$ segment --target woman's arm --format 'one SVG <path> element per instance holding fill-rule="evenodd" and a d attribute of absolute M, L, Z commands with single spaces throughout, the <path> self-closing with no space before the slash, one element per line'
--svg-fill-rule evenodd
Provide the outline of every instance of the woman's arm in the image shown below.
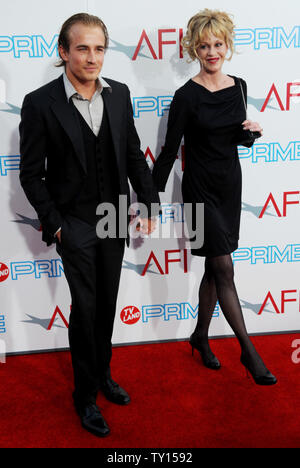
<path fill-rule="evenodd" d="M 167 183 L 168 178 L 176 158 L 181 141 L 183 137 L 188 115 L 188 105 L 187 100 L 180 88 L 175 94 L 170 107 L 169 114 L 165 144 L 163 149 L 156 161 L 153 170 L 152 175 L 155 184 L 159 192 L 163 192 Z"/>

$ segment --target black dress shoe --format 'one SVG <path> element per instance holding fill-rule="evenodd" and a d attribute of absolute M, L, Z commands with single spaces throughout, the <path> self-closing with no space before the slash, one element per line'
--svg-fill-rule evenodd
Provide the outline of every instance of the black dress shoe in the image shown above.
<path fill-rule="evenodd" d="M 194 355 L 194 349 L 196 349 L 199 353 L 202 359 L 204 366 L 212 370 L 219 370 L 221 369 L 221 365 L 217 357 L 212 353 L 210 354 L 204 353 L 200 346 L 199 342 L 196 337 L 194 333 L 190 338 L 189 342 L 192 348 L 192 355 Z"/>
<path fill-rule="evenodd" d="M 80 410 L 77 410 L 81 420 L 82 427 L 94 435 L 100 437 L 104 437 L 109 436 L 110 430 L 99 409 L 96 404 L 91 404 Z"/>
<path fill-rule="evenodd" d="M 241 364 L 246 368 L 247 374 L 248 376 L 248 372 L 250 373 L 253 379 L 257 385 L 264 386 L 269 386 L 276 385 L 277 383 L 277 378 L 267 369 L 266 368 L 264 373 L 260 375 L 255 374 L 255 373 L 250 367 L 250 365 L 246 358 L 242 353 L 241 358 Z"/>
<path fill-rule="evenodd" d="M 128 405 L 131 401 L 129 396 L 126 391 L 110 378 L 108 378 L 103 381 L 102 381 L 100 385 L 100 389 L 108 400 L 114 403 L 121 405 Z"/>

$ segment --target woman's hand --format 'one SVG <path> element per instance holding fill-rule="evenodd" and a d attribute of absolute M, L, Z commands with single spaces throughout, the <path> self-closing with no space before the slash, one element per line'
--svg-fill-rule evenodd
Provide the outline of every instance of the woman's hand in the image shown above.
<path fill-rule="evenodd" d="M 255 132 L 259 132 L 262 136 L 263 134 L 263 130 L 260 125 L 259 123 L 250 121 L 251 120 L 245 120 L 242 124 L 244 130 L 249 130 Z"/>
<path fill-rule="evenodd" d="M 137 224 L 136 229 L 137 231 L 141 232 L 146 235 L 150 235 L 156 228 L 157 222 L 156 216 L 155 218 L 143 219 L 139 219 L 139 223 Z"/>

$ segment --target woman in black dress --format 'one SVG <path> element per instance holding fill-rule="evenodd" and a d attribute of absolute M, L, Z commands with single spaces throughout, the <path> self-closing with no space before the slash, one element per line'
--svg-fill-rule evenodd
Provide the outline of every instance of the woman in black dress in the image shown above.
<path fill-rule="evenodd" d="M 192 60 L 200 61 L 200 73 L 176 91 L 170 109 L 165 146 L 154 166 L 153 177 L 159 191 L 164 191 L 183 136 L 185 141 L 185 168 L 182 183 L 183 203 L 204 203 L 204 243 L 202 248 L 192 251 L 193 255 L 205 257 L 205 271 L 199 290 L 199 310 L 197 327 L 189 340 L 193 350 L 198 350 L 206 367 L 217 370 L 222 366 L 209 347 L 208 329 L 218 299 L 225 317 L 238 339 L 242 349 L 241 362 L 250 372 L 258 385 L 272 385 L 278 382 L 266 367 L 248 336 L 234 282 L 234 273 L 231 253 L 238 248 L 241 208 L 241 168 L 237 149 L 238 137 L 245 130 L 262 132 L 259 124 L 245 119 L 246 112 L 243 97 L 247 100 L 247 87 L 245 81 L 222 73 L 222 67 L 229 50 L 233 55 L 234 24 L 227 13 L 205 9 L 190 19 L 187 33 L 183 40 L 183 46 Z"/>

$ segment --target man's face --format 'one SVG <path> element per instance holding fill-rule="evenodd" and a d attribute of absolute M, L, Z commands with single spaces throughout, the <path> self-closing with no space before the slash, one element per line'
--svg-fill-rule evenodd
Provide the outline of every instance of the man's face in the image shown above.
<path fill-rule="evenodd" d="M 87 26 L 80 23 L 77 23 L 70 28 L 69 35 L 70 44 L 68 52 L 60 46 L 59 51 L 61 56 L 66 63 L 66 72 L 69 77 L 74 77 L 83 84 L 90 81 L 95 81 L 98 77 L 102 68 L 104 60 L 105 44 L 105 37 L 101 28 L 97 26 Z"/>

